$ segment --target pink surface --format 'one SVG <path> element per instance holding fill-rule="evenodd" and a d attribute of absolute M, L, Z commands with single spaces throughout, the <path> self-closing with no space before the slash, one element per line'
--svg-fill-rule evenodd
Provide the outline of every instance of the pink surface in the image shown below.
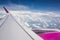
<path fill-rule="evenodd" d="M 39 34 L 37 34 L 45 40 L 60 40 L 60 32 L 51 32 L 49 33 Z"/>

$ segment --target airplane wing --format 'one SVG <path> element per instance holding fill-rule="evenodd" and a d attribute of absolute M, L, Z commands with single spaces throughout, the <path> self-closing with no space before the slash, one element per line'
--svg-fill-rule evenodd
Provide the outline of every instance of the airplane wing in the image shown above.
<path fill-rule="evenodd" d="M 0 25 L 0 40 L 44 40 L 41 38 L 36 34 L 35 33 L 27 28 L 24 27 L 19 24 L 16 20 L 17 19 L 13 19 L 15 18 L 11 15 L 13 14 L 9 14 L 6 18 L 2 25 Z M 7 14 L 8 13 L 10 12 L 4 7 L 3 7 Z M 28 29 L 28 31 L 26 30 Z"/>

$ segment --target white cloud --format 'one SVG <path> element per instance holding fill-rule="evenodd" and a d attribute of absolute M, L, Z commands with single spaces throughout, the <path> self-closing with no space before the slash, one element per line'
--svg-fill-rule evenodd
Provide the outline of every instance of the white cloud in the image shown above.
<path fill-rule="evenodd" d="M 40 12 L 36 12 L 29 10 L 31 11 L 24 10 L 26 11 L 21 10 L 23 11 L 10 11 L 13 15 L 13 13 L 16 14 L 25 14 L 36 15 L 40 16 L 41 15 L 46 15 L 54 17 L 60 17 L 60 14 L 52 12 L 43 12 L 45 13 Z"/>
<path fill-rule="evenodd" d="M 58 12 L 43 12 L 43 11 L 42 12 L 38 10 L 38 11 L 36 10 L 34 11 L 34 10 L 30 10 L 30 8 L 27 6 L 26 5 L 17 5 L 17 4 L 4 5 L 4 6 L 6 6 L 6 7 L 10 12 L 14 14 L 31 14 L 31 15 L 37 15 L 40 16 L 40 15 L 49 15 L 49 16 L 56 16 L 56 17 L 60 17 L 60 14 L 58 14 Z M 3 5 L 1 6 L 0 7 L 3 7 Z M 4 11 L 4 10 L 3 11 Z M 59 13 L 60 13 L 60 12 Z"/>

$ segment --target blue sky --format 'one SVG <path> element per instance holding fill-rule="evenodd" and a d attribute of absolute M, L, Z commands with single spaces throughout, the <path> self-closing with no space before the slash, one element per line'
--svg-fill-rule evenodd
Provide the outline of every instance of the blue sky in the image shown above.
<path fill-rule="evenodd" d="M 0 0 L 0 8 L 1 6 L 1 5 L 5 5 L 9 7 L 9 5 L 11 5 L 12 4 L 12 8 L 13 8 L 15 7 L 13 5 L 16 5 L 14 4 L 19 5 L 24 5 L 25 7 L 28 6 L 30 10 L 35 10 L 48 11 L 60 11 L 60 0 Z M 15 8 L 15 9 L 19 9 L 17 8 Z"/>

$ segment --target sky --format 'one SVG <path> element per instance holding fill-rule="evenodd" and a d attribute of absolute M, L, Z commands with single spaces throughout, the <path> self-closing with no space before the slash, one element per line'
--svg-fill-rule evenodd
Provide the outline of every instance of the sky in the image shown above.
<path fill-rule="evenodd" d="M 2 6 L 6 6 L 8 9 L 13 10 L 33 10 L 46 11 L 54 11 L 59 12 L 60 10 L 60 0 L 0 0 L 0 11 L 2 7 Z"/>

